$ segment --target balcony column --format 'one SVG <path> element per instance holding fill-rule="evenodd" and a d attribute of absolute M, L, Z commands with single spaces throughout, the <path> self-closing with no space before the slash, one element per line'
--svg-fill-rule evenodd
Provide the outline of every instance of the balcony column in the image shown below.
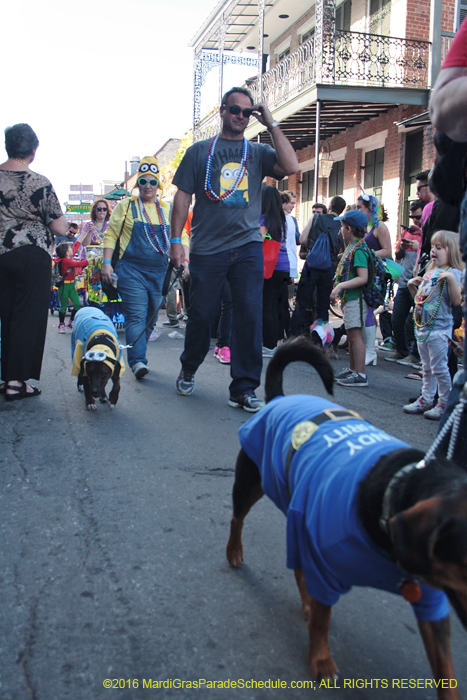
<path fill-rule="evenodd" d="M 321 110 L 321 100 L 317 100 L 316 107 L 316 124 L 315 131 L 316 135 L 315 140 L 315 158 L 314 181 L 314 201 L 317 202 L 319 201 L 318 193 L 319 177 L 319 162 L 320 140 L 320 132 Z"/>
<path fill-rule="evenodd" d="M 264 18 L 265 0 L 258 0 L 258 83 L 257 81 L 258 88 L 256 98 L 260 104 L 263 100 L 263 86 L 262 82 L 263 66 L 264 40 Z"/>
<path fill-rule="evenodd" d="M 196 125 L 200 119 L 201 115 L 201 88 L 203 83 L 202 54 L 202 49 L 194 52 L 193 79 L 194 79 L 193 90 L 193 140 L 196 141 L 195 137 Z"/>
<path fill-rule="evenodd" d="M 316 84 L 328 83 L 333 82 L 334 72 L 334 54 L 336 23 L 336 0 L 316 0 L 315 11 L 315 29 L 314 44 L 315 66 L 315 80 Z"/>
<path fill-rule="evenodd" d="M 218 53 L 219 63 L 219 104 L 221 104 L 221 100 L 223 95 L 223 74 L 224 62 L 223 58 L 225 42 L 226 30 L 226 22 L 223 14 L 219 28 L 219 49 Z"/>

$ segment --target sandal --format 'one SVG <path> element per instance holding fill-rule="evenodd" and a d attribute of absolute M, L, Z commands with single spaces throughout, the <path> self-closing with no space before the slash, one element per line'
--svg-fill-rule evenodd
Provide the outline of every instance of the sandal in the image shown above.
<path fill-rule="evenodd" d="M 12 386 L 8 386 L 8 391 L 14 391 L 15 393 L 11 394 L 7 394 L 5 389 L 5 399 L 8 401 L 13 401 L 31 397 L 37 396 L 41 394 L 41 390 L 36 387 L 29 387 L 33 389 L 32 393 L 27 391 L 28 386 L 24 381 L 20 387 Z"/>

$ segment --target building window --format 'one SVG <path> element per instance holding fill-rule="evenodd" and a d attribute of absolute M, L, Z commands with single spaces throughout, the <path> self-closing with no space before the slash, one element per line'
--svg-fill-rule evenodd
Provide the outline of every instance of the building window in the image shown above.
<path fill-rule="evenodd" d="M 288 178 L 286 177 L 279 181 L 278 182 L 277 187 L 280 192 L 288 190 Z"/>
<path fill-rule="evenodd" d="M 336 10 L 336 30 L 350 31 L 351 26 L 351 9 L 352 5 L 351 0 L 347 0 L 339 6 Z"/>
<path fill-rule="evenodd" d="M 283 60 L 285 58 L 290 54 L 290 47 L 286 49 L 280 54 L 279 53 L 278 60 L 279 62 Z"/>
<path fill-rule="evenodd" d="M 370 0 L 370 33 L 382 36 L 390 36 L 391 7 L 391 0 Z"/>
<path fill-rule="evenodd" d="M 312 213 L 312 207 L 314 200 L 314 169 L 302 173 L 301 206 L 301 216 L 302 228 L 306 224 Z"/>
<path fill-rule="evenodd" d="M 329 197 L 343 194 L 344 186 L 344 170 L 345 160 L 334 162 L 329 179 Z"/>
<path fill-rule="evenodd" d="M 456 28 L 456 32 L 460 27 L 460 26 L 464 20 L 467 16 L 467 0 L 460 0 L 458 8 L 458 19 Z"/>
<path fill-rule="evenodd" d="M 306 32 L 306 33 L 302 35 L 301 40 L 302 45 L 304 43 L 309 39 L 313 37 L 315 33 L 315 28 L 311 28 L 311 29 Z"/>
<path fill-rule="evenodd" d="M 365 154 L 364 187 L 366 194 L 372 194 L 380 199 L 382 192 L 384 166 L 384 147 L 370 151 Z"/>

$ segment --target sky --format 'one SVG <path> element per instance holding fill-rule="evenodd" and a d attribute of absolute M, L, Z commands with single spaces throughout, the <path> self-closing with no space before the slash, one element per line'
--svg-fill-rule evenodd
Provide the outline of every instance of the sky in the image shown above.
<path fill-rule="evenodd" d="M 6 160 L 3 134 L 5 127 L 24 122 L 29 123 L 38 136 L 40 144 L 31 169 L 47 176 L 52 183 L 62 204 L 67 201 L 70 184 L 93 184 L 95 193 L 100 194 L 100 183 L 105 179 L 123 180 L 126 161 L 135 155 L 142 157 L 155 152 L 170 138 L 180 138 L 192 125 L 193 97 L 193 50 L 187 45 L 217 4 L 217 0 L 96 0 L 84 4 L 67 0 L 15 0 L 3 4 L 0 43 L 5 61 L 2 76 L 0 127 L 2 132 L 0 162 Z"/>

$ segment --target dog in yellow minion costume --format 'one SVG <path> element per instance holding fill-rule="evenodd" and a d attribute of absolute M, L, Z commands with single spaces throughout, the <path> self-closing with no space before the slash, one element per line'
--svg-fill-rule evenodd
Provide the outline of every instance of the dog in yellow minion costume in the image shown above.
<path fill-rule="evenodd" d="M 84 389 L 86 410 L 96 410 L 95 399 L 99 399 L 100 403 L 107 403 L 111 409 L 115 406 L 118 400 L 120 389 L 120 376 L 125 369 L 122 353 L 114 325 L 108 316 L 101 310 L 93 307 L 86 307 L 79 310 L 75 317 L 71 338 L 72 376 L 78 376 L 77 386 L 79 390 Z M 113 386 L 108 399 L 106 393 L 106 384 L 112 378 Z"/>

